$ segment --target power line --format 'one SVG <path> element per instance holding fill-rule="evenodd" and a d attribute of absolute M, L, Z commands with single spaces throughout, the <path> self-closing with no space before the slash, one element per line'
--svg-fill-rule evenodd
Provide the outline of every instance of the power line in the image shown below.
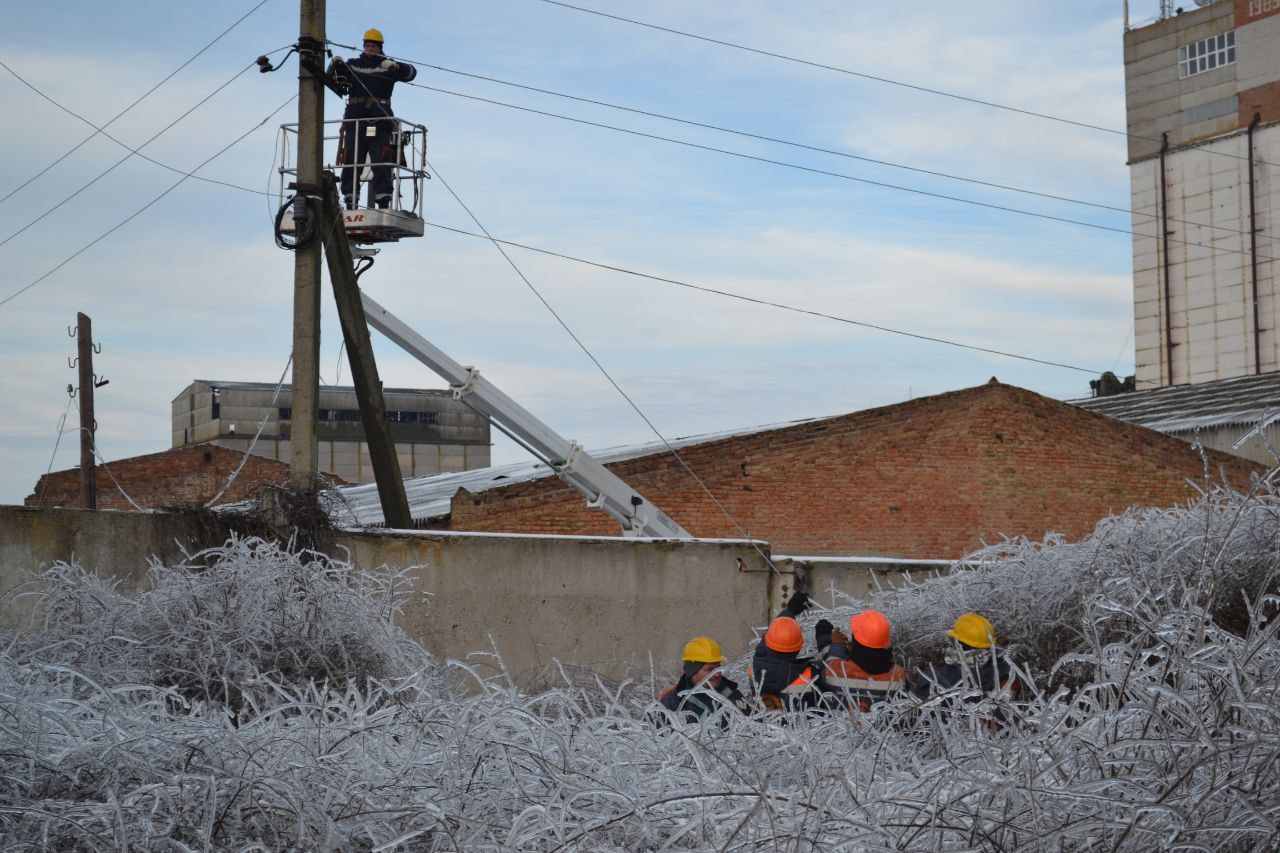
<path fill-rule="evenodd" d="M 60 444 L 61 437 L 68 431 L 64 428 L 74 397 L 68 392 L 68 401 L 57 427 L 57 435 L 46 474 L 40 481 L 40 488 L 36 498 L 35 506 L 42 506 L 43 497 L 48 484 L 49 476 L 52 470 Z M 70 393 L 70 385 L 67 389 Z"/>
<path fill-rule="evenodd" d="M 1156 221 L 1158 214 L 1135 211 L 1130 208 L 1106 204 L 908 165 L 786 139 L 613 103 L 458 70 L 405 57 L 405 62 L 446 73 L 583 103 L 724 133 L 886 167 L 1057 201 L 1137 216 Z M 1207 228 L 1243 235 L 1250 232 L 1221 225 L 1183 220 L 1170 217 L 1168 221 L 1180 224 Z"/>
<path fill-rule="evenodd" d="M 96 133 L 87 138 L 100 134 L 130 152 L 155 165 L 177 174 L 193 177 L 197 180 L 243 191 L 263 195 L 270 194 L 224 181 L 197 176 L 188 175 L 179 169 L 141 153 L 141 147 L 134 148 L 106 132 L 105 125 L 99 126 L 57 101 L 27 80 L 2 61 L 0 61 L 0 67 L 40 97 L 64 112 L 95 129 Z M 269 56 L 286 48 L 278 48 L 267 54 Z"/>
<path fill-rule="evenodd" d="M 428 167 L 489 241 L 499 252 L 528 288 L 587 357 L 665 446 L 669 453 L 712 501 L 729 521 L 752 545 L 774 572 L 780 574 L 768 556 L 762 551 L 748 532 L 734 517 L 703 481 L 685 461 L 652 421 L 617 382 L 603 365 L 523 272 L 502 246 L 501 242 L 493 238 L 488 231 L 435 167 L 428 162 Z"/>
<path fill-rule="evenodd" d="M 1018 360 L 1085 373 L 1094 376 L 1100 375 L 1103 371 L 1080 366 L 957 341 L 903 330 L 767 300 L 675 279 L 642 272 L 624 267 L 583 258 L 530 245 L 479 234 L 433 222 L 426 222 L 428 226 L 462 235 L 486 240 L 544 255 L 679 287 L 799 314 L 811 316 L 882 332 Z"/>
<path fill-rule="evenodd" d="M 544 3 L 649 29 L 781 60 L 893 86 L 1023 115 L 1120 136 L 1152 142 L 1161 142 L 1159 138 L 1151 137 L 1080 121 L 923 86 L 763 49 L 646 22 L 572 4 L 558 0 L 539 0 Z M 1242 160 L 1249 159 L 1232 153 L 1205 149 L 1207 153 Z"/>
<path fill-rule="evenodd" d="M 409 81 L 408 86 L 542 116 L 648 139 L 805 172 L 902 192 L 1050 221 L 1130 236 L 1146 236 L 1129 229 L 1049 214 L 860 177 L 849 174 L 731 150 L 570 116 L 474 95 L 465 94 Z M 1225 253 L 1252 256 L 1247 250 L 1207 245 L 1203 243 L 1169 237 L 1169 242 L 1202 248 L 1212 253 Z M 1259 260 L 1278 260 L 1270 256 L 1258 255 Z"/>
<path fill-rule="evenodd" d="M 145 147 L 184 119 L 230 85 L 250 68 L 255 67 L 256 63 L 249 63 L 212 92 L 152 136 L 136 149 L 130 149 L 130 152 L 82 186 L 2 240 L 0 240 L 0 248 L 60 208 L 79 194 L 83 192 L 134 156 L 135 152 Z M 191 175 L 183 173 L 182 181 Z"/>
<path fill-rule="evenodd" d="M 217 36 L 130 104 L 91 134 L 0 199 L 1 204 L 60 163 L 73 153 L 130 111 L 194 61 L 270 0 L 262 0 L 221 32 Z"/>
<path fill-rule="evenodd" d="M 189 173 L 185 173 L 173 184 L 150 201 L 118 223 L 74 252 L 43 274 L 0 301 L 0 307 L 38 285 L 80 255 L 115 232 L 153 206 L 188 179 L 193 174 L 229 150 L 262 126 L 296 98 L 294 94 L 245 132 L 204 161 Z"/>

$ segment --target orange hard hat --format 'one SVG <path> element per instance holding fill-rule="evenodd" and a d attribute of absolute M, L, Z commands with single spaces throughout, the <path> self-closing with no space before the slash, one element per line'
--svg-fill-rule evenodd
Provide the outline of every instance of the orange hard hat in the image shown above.
<path fill-rule="evenodd" d="M 800 651 L 804 644 L 802 631 L 800 625 L 794 618 L 787 616 L 779 616 L 772 621 L 764 636 L 765 645 L 771 650 L 782 653 L 794 653 Z"/>
<path fill-rule="evenodd" d="M 891 644 L 891 629 L 888 619 L 882 612 L 875 610 L 865 610 L 852 616 L 850 620 L 851 635 L 856 642 L 865 647 L 875 649 L 887 649 Z"/>

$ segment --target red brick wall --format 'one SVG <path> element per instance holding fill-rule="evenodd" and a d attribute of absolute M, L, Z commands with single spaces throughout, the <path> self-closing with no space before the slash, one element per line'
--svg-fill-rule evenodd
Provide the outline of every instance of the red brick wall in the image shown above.
<path fill-rule="evenodd" d="M 1238 94 L 1239 118 L 1241 127 L 1247 127 L 1252 121 L 1255 113 L 1259 114 L 1261 122 L 1268 123 L 1280 120 L 1280 81 L 1265 84 L 1242 91 Z"/>
<path fill-rule="evenodd" d="M 1234 9 L 1234 20 L 1236 28 L 1280 13 L 1280 0 L 1235 0 Z"/>
<path fill-rule="evenodd" d="M 1119 422 L 1014 387 L 993 384 L 773 431 L 726 439 L 680 450 L 680 454 L 749 535 L 770 541 L 775 553 L 876 555 L 922 558 L 955 558 L 1004 534 L 1040 537 L 1050 530 L 1079 538 L 1110 512 L 1135 504 L 1167 506 L 1192 496 L 1186 478 L 1201 479 L 1203 467 L 1199 454 L 1181 440 Z M 451 526 L 453 530 L 618 535 L 618 525 L 601 512 L 585 508 L 582 496 L 553 478 L 470 494 L 462 491 L 453 500 Z M 744 536 L 667 453 L 608 466 L 696 536 Z M 1237 485 L 1246 484 L 1253 464 L 1226 454 L 1211 454 Z"/>
<path fill-rule="evenodd" d="M 142 508 L 200 507 L 218 493 L 243 457 L 243 453 L 210 445 L 194 445 L 108 463 L 110 474 L 100 465 L 95 468 L 98 508 L 132 510 L 132 506 L 117 489 L 111 474 Z M 255 496 L 266 485 L 288 481 L 288 466 L 282 462 L 251 455 L 243 469 L 219 502 L 233 502 Z M 79 468 L 56 472 L 42 477 L 25 503 L 29 506 L 80 506 L 79 472 Z"/>

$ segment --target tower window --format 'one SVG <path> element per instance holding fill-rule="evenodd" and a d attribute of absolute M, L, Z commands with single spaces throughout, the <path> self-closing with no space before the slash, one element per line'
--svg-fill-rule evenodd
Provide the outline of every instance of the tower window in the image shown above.
<path fill-rule="evenodd" d="M 1197 74 L 1235 63 L 1236 59 L 1235 34 L 1233 30 L 1228 32 L 1208 37 L 1178 48 L 1179 66 L 1179 78 L 1184 79 Z"/>

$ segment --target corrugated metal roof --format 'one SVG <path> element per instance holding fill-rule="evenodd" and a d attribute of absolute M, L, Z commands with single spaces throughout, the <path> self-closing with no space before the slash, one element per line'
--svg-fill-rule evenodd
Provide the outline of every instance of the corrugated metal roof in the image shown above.
<path fill-rule="evenodd" d="M 1233 426 L 1252 427 L 1269 414 L 1280 411 L 1280 372 L 1267 373 L 1188 385 L 1181 385 L 1104 397 L 1068 401 L 1075 405 L 1113 418 L 1147 427 L 1165 433 L 1188 433 L 1198 428 Z"/>
<path fill-rule="evenodd" d="M 462 487 L 473 493 L 554 475 L 549 466 L 535 460 L 466 471 L 406 478 L 404 483 L 412 519 L 419 520 L 441 517 L 449 514 L 453 495 Z M 337 524 L 379 525 L 384 522 L 376 484 L 340 486 L 326 493 L 331 516 Z M 679 438 L 669 440 L 670 446 L 677 449 L 742 435 L 754 434 L 820 420 L 825 418 L 808 418 L 794 421 Z M 588 451 L 596 459 L 605 465 L 667 451 L 667 445 L 660 441 Z"/>

